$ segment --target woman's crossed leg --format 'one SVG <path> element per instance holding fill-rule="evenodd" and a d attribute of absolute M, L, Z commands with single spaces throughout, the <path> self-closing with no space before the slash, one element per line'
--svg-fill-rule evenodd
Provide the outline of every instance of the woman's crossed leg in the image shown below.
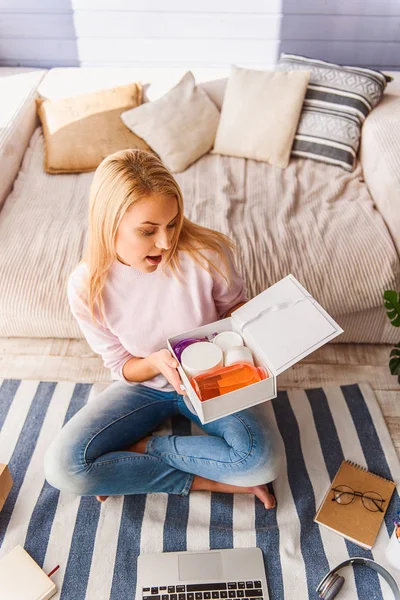
<path fill-rule="evenodd" d="M 230 493 L 255 493 L 268 509 L 275 503 L 264 484 L 276 478 L 281 458 L 280 437 L 267 421 L 263 409 L 257 406 L 204 425 L 187 407 L 182 396 L 174 392 L 164 392 L 141 385 L 131 385 L 120 381 L 113 383 L 89 404 L 82 409 L 65 425 L 47 451 L 45 459 L 45 475 L 50 484 L 59 489 L 82 495 L 95 495 L 100 499 L 113 495 L 161 492 L 185 495 L 191 490 L 205 489 Z M 179 413 L 185 415 L 205 431 L 208 436 L 185 436 L 167 435 L 145 437 L 171 416 Z"/>

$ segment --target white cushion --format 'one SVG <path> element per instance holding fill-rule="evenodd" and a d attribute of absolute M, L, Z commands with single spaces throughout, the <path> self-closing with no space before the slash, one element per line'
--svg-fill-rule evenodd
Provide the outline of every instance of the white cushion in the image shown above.
<path fill-rule="evenodd" d="M 0 123 L 0 209 L 12 187 L 15 178 L 17 174 L 24 154 L 37 123 L 36 107 L 35 100 L 37 94 L 36 90 L 46 71 L 42 69 L 19 68 L 1 67 L 0 72 L 0 92 L 1 100 Z"/>
<path fill-rule="evenodd" d="M 181 172 L 212 148 L 214 141 L 220 114 L 214 103 L 210 99 L 206 93 L 196 85 L 193 75 L 189 70 L 177 85 L 159 99 L 121 113 L 121 119 L 130 130 L 145 141 L 160 157 L 163 163 L 173 172 Z"/>
<path fill-rule="evenodd" d="M 388 228 L 391 232 L 395 244 L 400 256 L 400 95 L 385 93 L 379 105 L 372 111 L 364 122 L 360 150 L 360 158 L 363 168 L 364 179 L 373 197 L 378 210 L 385 220 Z M 387 90 L 390 91 L 390 83 Z"/>
<path fill-rule="evenodd" d="M 259 71 L 233 66 L 227 86 L 214 146 L 213 153 L 248 158 L 265 162 L 283 168 L 287 167 L 310 75 L 307 71 L 285 73 L 277 71 Z"/>

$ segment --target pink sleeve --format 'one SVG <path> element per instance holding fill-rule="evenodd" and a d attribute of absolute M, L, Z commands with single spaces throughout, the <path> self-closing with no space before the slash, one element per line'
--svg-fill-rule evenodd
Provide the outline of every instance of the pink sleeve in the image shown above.
<path fill-rule="evenodd" d="M 232 284 L 229 290 L 227 283 L 218 272 L 213 271 L 213 277 L 214 281 L 212 295 L 220 318 L 222 318 L 231 308 L 240 303 L 248 300 L 246 285 L 242 277 L 239 273 L 229 253 L 225 251 L 227 257 L 231 268 L 230 279 Z M 220 270 L 229 277 L 229 272 L 227 275 L 224 263 L 220 257 L 213 252 L 213 263 L 217 265 Z"/>
<path fill-rule="evenodd" d="M 76 270 L 70 277 L 68 284 L 67 293 L 71 311 L 77 321 L 78 325 L 92 350 L 96 353 L 100 355 L 104 362 L 104 366 L 123 379 L 128 382 L 121 372 L 124 365 L 132 356 L 121 344 L 118 337 L 111 332 L 108 328 L 103 326 L 99 323 L 94 323 L 90 314 L 89 308 L 84 299 L 84 295 L 79 289 L 83 282 L 83 278 L 76 275 Z"/>

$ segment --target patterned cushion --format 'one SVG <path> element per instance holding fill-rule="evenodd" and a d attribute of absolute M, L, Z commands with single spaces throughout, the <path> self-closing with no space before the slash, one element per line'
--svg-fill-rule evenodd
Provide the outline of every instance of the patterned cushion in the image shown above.
<path fill-rule="evenodd" d="M 301 116 L 294 141 L 291 154 L 295 156 L 305 157 L 340 166 L 349 171 L 354 170 L 361 133 L 361 126 L 371 110 L 379 103 L 387 83 L 393 78 L 371 69 L 343 66 L 295 55 L 281 54 L 277 67 L 278 70 L 290 71 L 295 70 L 310 70 L 311 74 Z"/>

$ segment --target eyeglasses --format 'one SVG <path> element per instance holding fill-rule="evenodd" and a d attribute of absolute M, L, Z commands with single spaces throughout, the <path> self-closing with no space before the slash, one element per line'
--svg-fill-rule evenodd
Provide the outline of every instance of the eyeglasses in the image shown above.
<path fill-rule="evenodd" d="M 342 485 L 331 489 L 334 493 L 334 497 L 330 500 L 335 501 L 339 504 L 346 505 L 352 503 L 355 499 L 355 497 L 360 497 L 365 508 L 372 512 L 383 512 L 382 505 L 385 501 L 378 493 L 371 491 L 363 493 L 353 490 L 350 486 Z"/>

